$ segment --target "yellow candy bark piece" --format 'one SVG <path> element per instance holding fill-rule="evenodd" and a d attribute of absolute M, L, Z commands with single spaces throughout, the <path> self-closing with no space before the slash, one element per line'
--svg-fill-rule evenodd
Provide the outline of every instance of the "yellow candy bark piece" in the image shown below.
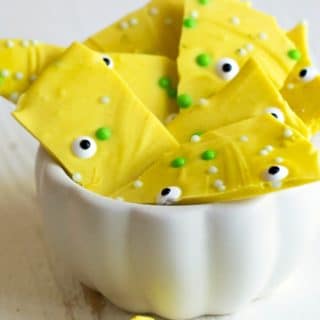
<path fill-rule="evenodd" d="M 304 124 L 291 109 L 268 77 L 257 63 L 253 60 L 249 60 L 237 77 L 232 81 L 221 91 L 209 99 L 201 106 L 193 108 L 188 112 L 183 112 L 178 115 L 175 120 L 168 124 L 168 129 L 180 142 L 185 143 L 190 141 L 195 133 L 200 132 L 205 132 L 216 129 L 223 126 L 266 113 L 272 114 L 280 121 L 284 122 L 298 131 L 305 136 L 309 137 L 309 132 Z"/>
<path fill-rule="evenodd" d="M 137 96 L 143 103 L 147 107 L 162 121 L 165 121 L 171 114 L 175 114 L 179 111 L 176 103 L 177 79 L 177 71 L 175 62 L 166 57 L 137 54 L 109 54 L 113 61 L 115 71 L 118 72 L 122 79 L 126 81 L 128 85 Z"/>
<path fill-rule="evenodd" d="M 113 195 L 123 197 L 127 202 L 169 204 L 188 204 L 207 203 L 219 201 L 231 201 L 245 199 L 291 187 L 297 186 L 316 181 L 320 179 L 320 172 L 318 151 L 313 148 L 312 144 L 295 130 L 278 121 L 268 114 L 245 120 L 217 130 L 203 137 L 203 142 L 183 144 L 179 150 L 167 153 L 139 177 L 139 189 L 136 182 L 132 182 Z"/>
<path fill-rule="evenodd" d="M 137 53 L 141 53 L 163 55 L 173 59 L 177 57 L 181 32 L 181 27 L 183 15 L 183 0 L 153 0 L 144 7 L 130 14 L 121 19 L 112 25 L 95 34 L 85 41 L 85 44 L 91 48 L 98 51 Z"/>
<path fill-rule="evenodd" d="M 8 39 L 4 40 L 0 40 L 0 95 L 5 97 L 13 102 L 17 102 L 20 94 L 24 92 L 48 64 L 60 56 L 64 49 L 59 47 L 47 44 L 43 44 L 32 40 L 11 40 Z"/>
<path fill-rule="evenodd" d="M 295 43 L 301 55 L 301 58 L 289 76 L 285 85 L 281 92 L 292 108 L 298 115 L 314 133 L 320 129 L 320 107 L 319 109 L 320 101 L 320 76 L 316 69 L 312 66 L 312 62 L 309 55 L 308 38 L 308 28 L 305 23 L 301 23 L 288 33 L 289 38 Z"/>
<path fill-rule="evenodd" d="M 14 114 L 15 118 L 33 134 L 41 143 L 62 165 L 74 180 L 90 190 L 103 195 L 108 195 L 116 189 L 130 181 L 140 174 L 166 151 L 177 147 L 177 143 L 157 118 L 145 107 L 124 82 L 103 60 L 103 56 L 79 44 L 74 44 L 57 62 L 48 67 L 30 89 L 20 98 L 18 108 Z"/>
<path fill-rule="evenodd" d="M 282 30 L 277 24 L 275 18 L 255 10 L 241 2 L 226 0 L 220 0 L 208 1 L 206 5 L 202 5 L 198 0 L 186 0 L 184 24 L 180 45 L 180 52 L 178 60 L 178 68 L 181 80 L 179 86 L 179 94 L 189 96 L 189 103 L 181 104 L 182 108 L 187 108 L 195 104 L 202 98 L 206 98 L 218 92 L 231 80 L 250 57 L 254 58 L 268 74 L 278 89 L 282 87 L 288 75 L 296 63 L 289 54 L 295 47 Z"/>
<path fill-rule="evenodd" d="M 178 112 L 178 108 L 176 103 L 177 77 L 176 63 L 167 57 L 136 54 L 120 54 L 117 53 L 105 55 L 105 59 L 110 59 L 110 63 L 116 71 L 141 100 L 161 121 L 165 121 L 167 117 Z M 35 79 L 48 64 L 60 57 L 64 49 L 44 44 L 39 44 L 31 46 L 31 42 L 23 41 L 16 43 L 11 40 L 2 40 L 0 44 L 0 95 L 10 99 L 15 103 L 22 92 L 27 90 Z M 21 43 L 29 43 L 29 47 L 22 47 Z M 147 84 L 148 90 L 145 89 Z"/>

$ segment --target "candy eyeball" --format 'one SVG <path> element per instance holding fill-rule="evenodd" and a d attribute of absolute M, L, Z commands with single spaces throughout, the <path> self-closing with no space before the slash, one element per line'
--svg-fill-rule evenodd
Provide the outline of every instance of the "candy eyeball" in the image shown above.
<path fill-rule="evenodd" d="M 288 176 L 289 172 L 289 170 L 285 167 L 281 165 L 272 165 L 274 166 L 270 166 L 268 169 L 267 168 L 263 174 L 263 179 L 270 182 L 274 183 L 275 182 L 279 182 L 283 180 Z"/>
<path fill-rule="evenodd" d="M 114 63 L 111 57 L 107 55 L 103 55 L 102 60 L 103 58 L 104 63 L 110 68 L 112 69 L 114 67 Z"/>
<path fill-rule="evenodd" d="M 83 136 L 74 140 L 72 144 L 72 151 L 75 156 L 81 159 L 87 159 L 91 158 L 95 155 L 97 151 L 97 147 L 96 142 L 92 138 L 84 136 Z"/>
<path fill-rule="evenodd" d="M 182 193 L 182 191 L 179 187 L 173 186 L 169 187 L 167 187 L 161 190 L 160 194 L 157 197 L 157 204 L 160 205 L 171 205 L 177 203 L 181 197 Z"/>
<path fill-rule="evenodd" d="M 234 60 L 230 58 L 224 58 L 220 60 L 219 60 L 216 65 L 216 71 L 217 73 L 223 80 L 228 81 L 229 81 L 236 77 L 240 70 L 240 68 L 237 62 L 237 61 Z"/>
<path fill-rule="evenodd" d="M 284 123 L 285 119 L 283 112 L 278 108 L 276 107 L 270 107 L 265 110 L 265 113 L 269 114 L 279 121 L 279 122 Z"/>
<path fill-rule="evenodd" d="M 299 79 L 303 82 L 310 82 L 314 80 L 319 73 L 318 72 L 315 67 L 311 67 L 306 67 L 300 70 L 299 75 Z"/>

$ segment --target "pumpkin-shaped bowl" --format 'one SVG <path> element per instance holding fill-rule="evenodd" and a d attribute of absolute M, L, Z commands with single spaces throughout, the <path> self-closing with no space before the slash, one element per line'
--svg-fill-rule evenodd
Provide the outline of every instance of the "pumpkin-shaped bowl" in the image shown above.
<path fill-rule="evenodd" d="M 320 192 L 320 184 L 316 183 L 287 190 L 245 201 L 183 206 L 159 206 L 139 205 L 113 200 L 93 193 L 75 184 L 64 171 L 44 150 L 40 149 L 37 157 L 36 174 L 38 197 L 44 217 L 44 223 L 49 244 L 58 256 L 62 258 L 81 282 L 91 288 L 98 291 L 119 307 L 134 313 L 153 313 L 169 319 L 188 319 L 203 315 L 216 315 L 233 313 L 253 300 L 262 296 L 278 287 L 297 267 L 311 241 L 317 225 L 317 207 L 315 203 Z"/>

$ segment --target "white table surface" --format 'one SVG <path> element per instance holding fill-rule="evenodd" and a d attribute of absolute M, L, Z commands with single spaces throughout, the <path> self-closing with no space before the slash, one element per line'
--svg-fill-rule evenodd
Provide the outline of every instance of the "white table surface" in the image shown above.
<path fill-rule="evenodd" d="M 0 100 L 0 134 L 1 140 L 0 151 L 0 296 L 0 319 L 13 320 L 127 320 L 130 316 L 114 307 L 98 295 L 84 288 L 66 272 L 62 262 L 50 264 L 43 236 L 41 217 L 36 204 L 33 175 L 34 158 L 37 145 L 33 139 L 10 118 L 10 110 L 13 106 L 7 102 Z M 53 1 L 43 0 L 1 0 L 0 21 L 0 38 L 19 38 L 36 39 L 58 44 L 67 45 L 74 40 L 81 40 L 119 17 L 130 9 L 138 8 L 146 0 L 57 0 Z M 307 256 L 304 264 L 296 274 L 295 278 L 290 280 L 273 296 L 256 302 L 238 314 L 213 319 L 230 320 L 320 320 L 320 241 L 318 241 Z M 255 0 L 254 5 L 277 16 L 284 27 L 289 28 L 299 21 L 304 19 L 310 22 L 312 42 L 312 49 L 316 57 L 320 59 L 320 26 L 319 22 L 320 0 Z"/>

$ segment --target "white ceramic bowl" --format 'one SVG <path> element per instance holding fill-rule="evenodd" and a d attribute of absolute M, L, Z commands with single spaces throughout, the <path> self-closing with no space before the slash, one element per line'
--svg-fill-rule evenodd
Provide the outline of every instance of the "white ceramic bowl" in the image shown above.
<path fill-rule="evenodd" d="M 109 199 L 90 192 L 76 185 L 66 174 L 41 148 L 37 160 L 36 175 L 38 194 L 44 217 L 45 226 L 50 244 L 72 269 L 74 273 L 82 283 L 100 292 L 116 305 L 126 310 L 137 313 L 153 313 L 171 319 L 186 319 L 207 314 L 225 314 L 234 312 L 249 302 L 274 289 L 294 271 L 306 248 L 310 243 L 317 221 L 317 208 L 314 204 L 320 194 L 320 184 L 314 184 L 285 191 L 251 200 L 231 203 L 165 207 L 132 204 Z"/>

